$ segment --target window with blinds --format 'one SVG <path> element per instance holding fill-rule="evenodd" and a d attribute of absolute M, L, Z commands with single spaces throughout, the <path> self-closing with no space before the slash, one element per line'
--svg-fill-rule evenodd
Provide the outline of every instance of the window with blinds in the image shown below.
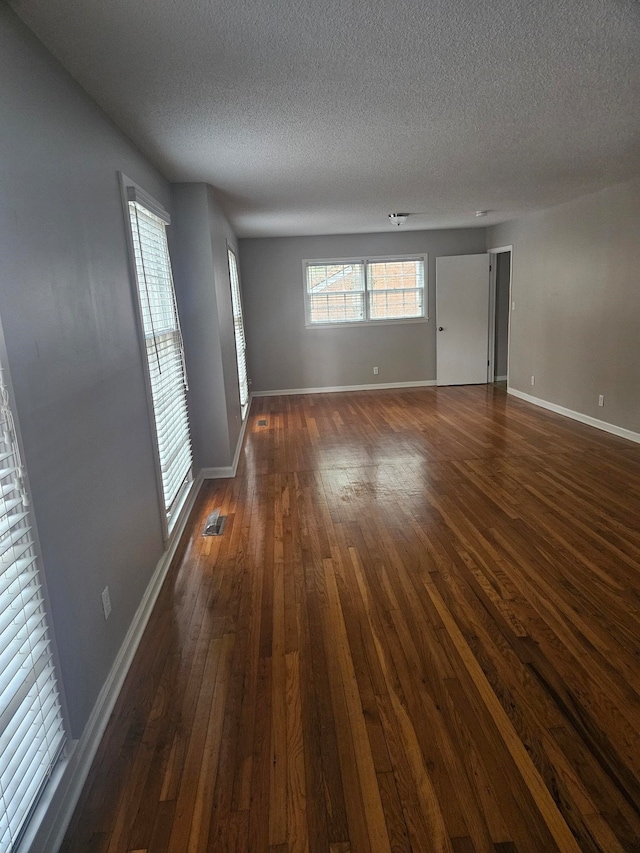
<path fill-rule="evenodd" d="M 305 261 L 305 297 L 307 325 L 316 325 L 346 323 L 360 323 L 426 318 L 425 280 L 425 256 L 339 261 Z"/>
<path fill-rule="evenodd" d="M 230 278 L 236 352 L 241 412 L 243 421 L 249 405 L 249 391 L 246 360 L 246 342 L 244 328 L 241 296 L 237 262 L 235 254 L 232 249 L 228 247 L 228 259 Z"/>
<path fill-rule="evenodd" d="M 165 228 L 161 210 L 157 208 L 153 211 L 139 200 L 141 194 L 132 188 L 128 189 L 128 204 L 134 255 L 137 286 L 150 383 L 153 416 L 155 424 L 165 512 L 169 525 L 183 488 L 192 479 L 192 456 L 186 396 L 187 382 L 184 354 Z"/>
<path fill-rule="evenodd" d="M 0 364 L 0 725 L 0 853 L 7 853 L 16 849 L 35 806 L 63 749 L 66 738 L 42 590 L 42 580 L 35 543 L 34 524 L 22 465 L 6 375 Z"/>

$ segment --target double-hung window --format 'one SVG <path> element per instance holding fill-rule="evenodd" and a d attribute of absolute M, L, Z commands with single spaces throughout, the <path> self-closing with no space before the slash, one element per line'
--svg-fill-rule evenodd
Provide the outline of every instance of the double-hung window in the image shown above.
<path fill-rule="evenodd" d="M 246 358 L 246 344 L 238 268 L 236 256 L 233 250 L 228 246 L 228 260 L 230 280 L 234 328 L 241 411 L 241 416 L 244 421 L 249 403 L 249 391 Z"/>
<path fill-rule="evenodd" d="M 165 227 L 170 221 L 167 213 L 152 199 L 133 186 L 127 186 L 127 202 L 133 249 L 138 300 L 148 372 L 153 420 L 155 427 L 164 512 L 168 531 L 174 521 L 185 489 L 192 478 L 192 456 L 187 405 L 187 380 L 183 344 L 179 321 Z"/>
<path fill-rule="evenodd" d="M 36 546 L 35 530 L 15 422 L 9 382 L 4 368 L 0 364 L 0 853 L 15 850 L 38 800 L 63 749 L 66 738 L 42 588 L 43 581 Z"/>
<path fill-rule="evenodd" d="M 426 315 L 426 298 L 425 275 L 426 256 L 417 255 L 408 257 L 400 256 L 384 258 L 333 260 L 312 260 L 304 262 L 306 321 L 307 326 L 425 319 Z"/>

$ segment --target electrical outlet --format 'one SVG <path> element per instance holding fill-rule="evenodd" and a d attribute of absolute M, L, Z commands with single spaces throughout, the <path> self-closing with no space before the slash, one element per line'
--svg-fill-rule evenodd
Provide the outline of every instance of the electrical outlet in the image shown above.
<path fill-rule="evenodd" d="M 105 620 L 108 619 L 112 609 L 111 605 L 109 589 L 107 585 L 101 594 L 102 604 L 104 615 Z"/>
<path fill-rule="evenodd" d="M 533 374 L 531 377 L 531 386 L 534 386 L 535 384 L 535 377 Z"/>
<path fill-rule="evenodd" d="M 512 311 L 515 311 L 516 307 L 516 305 L 515 301 L 512 301 Z"/>
<path fill-rule="evenodd" d="M 373 369 L 373 373 L 374 375 L 378 375 L 379 373 L 379 368 L 376 366 L 374 366 Z"/>
<path fill-rule="evenodd" d="M 599 395 L 598 400 L 598 406 L 600 407 L 604 407 L 604 395 Z"/>

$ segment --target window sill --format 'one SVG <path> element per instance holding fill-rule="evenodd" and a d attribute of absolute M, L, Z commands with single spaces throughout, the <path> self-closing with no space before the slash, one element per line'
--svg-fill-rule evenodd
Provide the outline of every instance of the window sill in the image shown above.
<path fill-rule="evenodd" d="M 382 326 L 406 324 L 427 323 L 430 317 L 417 317 L 415 318 L 383 319 L 377 320 L 353 321 L 326 323 L 310 323 L 306 322 L 304 328 L 308 330 L 313 329 L 329 329 L 344 328 L 349 329 L 374 326 Z"/>

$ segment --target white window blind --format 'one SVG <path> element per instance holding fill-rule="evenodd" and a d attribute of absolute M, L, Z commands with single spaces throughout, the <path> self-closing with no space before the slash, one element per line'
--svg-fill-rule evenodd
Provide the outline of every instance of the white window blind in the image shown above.
<path fill-rule="evenodd" d="M 65 733 L 41 585 L 40 573 L 33 535 L 30 502 L 26 492 L 18 442 L 7 385 L 0 365 L 0 724 L 0 853 L 7 853 L 15 849 L 38 799 L 64 746 Z"/>
<path fill-rule="evenodd" d="M 425 256 L 410 258 L 384 258 L 372 260 L 330 261 L 306 261 L 306 289 L 307 323 L 311 325 L 318 324 L 346 323 L 422 318 L 426 316 L 425 285 Z"/>
<path fill-rule="evenodd" d="M 239 390 L 242 420 L 248 410 L 249 394 L 246 359 L 246 342 L 244 328 L 241 296 L 237 263 L 235 253 L 229 247 L 228 252 L 228 260 L 230 276 L 233 315 L 239 386 Z"/>
<path fill-rule="evenodd" d="M 191 480 L 192 458 L 186 395 L 187 381 L 183 348 L 165 229 L 164 221 L 137 201 L 128 201 L 134 252 L 137 284 L 151 389 L 152 405 L 156 431 L 165 510 L 168 520 L 185 483 Z"/>

